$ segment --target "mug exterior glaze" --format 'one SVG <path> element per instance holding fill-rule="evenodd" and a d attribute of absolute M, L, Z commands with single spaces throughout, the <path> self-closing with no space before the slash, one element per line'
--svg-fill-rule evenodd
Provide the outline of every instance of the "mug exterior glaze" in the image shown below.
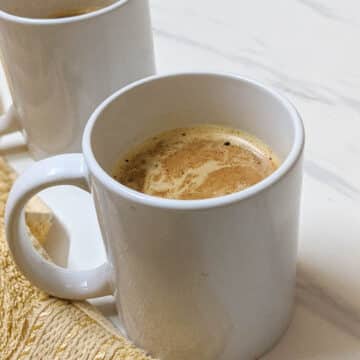
<path fill-rule="evenodd" d="M 155 73 L 153 46 L 148 0 L 130 0 L 106 1 L 109 5 L 84 15 L 55 19 L 25 17 L 40 14 L 60 12 L 75 1 L 63 0 L 50 0 L 46 1 L 34 0 L 0 0 L 0 55 L 12 96 L 13 104 L 9 111 L 0 118 L 0 135 L 22 129 L 31 154 L 37 159 L 57 154 L 81 151 L 81 141 L 84 128 L 89 117 L 97 105 L 122 86 Z M 102 0 L 80 0 L 75 2 L 84 7 L 88 4 L 106 2 Z"/>
<path fill-rule="evenodd" d="M 83 140 L 83 153 L 58 156 L 39 162 L 19 178 L 11 191 L 6 210 L 6 233 L 10 248 L 19 267 L 33 283 L 55 296 L 73 299 L 81 299 L 114 293 L 121 318 L 129 338 L 157 358 L 164 360 L 253 360 L 272 347 L 286 329 L 291 318 L 294 296 L 304 137 L 302 121 L 293 106 L 278 93 L 254 81 L 232 75 L 201 73 L 187 73 L 153 77 L 140 81 L 121 90 L 102 103 L 93 114 L 86 127 Z M 259 183 L 240 192 L 221 197 L 202 200 L 172 200 L 148 196 L 121 185 L 111 177 L 111 172 L 121 154 L 132 145 L 164 129 L 212 123 L 241 129 L 255 135 L 269 145 L 283 161 L 279 169 Z M 72 184 L 88 190 L 92 193 L 108 257 L 108 263 L 94 270 L 78 272 L 60 268 L 45 261 L 32 248 L 26 235 L 23 208 L 29 198 L 44 188 L 62 184 Z"/>

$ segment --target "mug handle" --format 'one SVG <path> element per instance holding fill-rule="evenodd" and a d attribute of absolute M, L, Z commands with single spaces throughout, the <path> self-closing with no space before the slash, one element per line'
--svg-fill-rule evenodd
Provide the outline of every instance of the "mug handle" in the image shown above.
<path fill-rule="evenodd" d="M 16 111 L 13 105 L 11 105 L 7 112 L 4 115 L 0 116 L 0 135 L 5 135 L 16 131 L 21 130 L 21 126 L 18 120 L 18 116 Z"/>
<path fill-rule="evenodd" d="M 87 169 L 82 154 L 66 154 L 64 155 L 56 156 L 37 162 L 16 181 L 9 195 L 6 207 L 5 218 L 5 229 L 8 244 L 15 262 L 23 274 L 35 285 L 51 295 L 66 299 L 81 300 L 109 295 L 113 293 L 111 277 L 112 272 L 109 262 L 90 270 L 75 271 L 59 267 L 43 258 L 33 247 L 29 237 L 25 221 L 24 208 L 27 202 L 38 192 L 49 187 L 61 185 L 73 185 L 90 192 Z"/>

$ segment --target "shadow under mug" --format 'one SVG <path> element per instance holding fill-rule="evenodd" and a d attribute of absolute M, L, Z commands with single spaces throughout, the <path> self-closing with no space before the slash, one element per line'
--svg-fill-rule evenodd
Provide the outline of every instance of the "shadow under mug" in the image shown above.
<path fill-rule="evenodd" d="M 148 0 L 21 0 L 0 0 L 0 54 L 8 82 L 13 102 L 8 112 L 0 118 L 0 135 L 19 130 L 23 130 L 30 153 L 37 159 L 56 154 L 80 151 L 82 134 L 87 120 L 97 105 L 122 86 L 155 73 L 153 46 Z M 80 10 L 99 9 L 82 15 L 63 18 L 47 18 L 52 14 L 56 14 Z"/>
<path fill-rule="evenodd" d="M 304 137 L 302 122 L 295 108 L 280 95 L 257 82 L 230 75 L 197 73 L 187 73 L 148 78 L 130 85 L 116 93 L 100 105 L 91 117 L 85 129 L 82 154 L 71 154 L 54 157 L 38 162 L 17 180 L 10 194 L 6 210 L 6 235 L 13 256 L 20 269 L 29 280 L 52 295 L 70 299 L 83 299 L 111 294 L 115 295 L 120 316 L 129 338 L 158 358 L 166 360 L 216 360 L 255 359 L 272 346 L 288 326 L 292 310 L 294 293 Z M 241 129 L 255 135 L 269 145 L 281 157 L 282 163 L 278 170 L 259 183 L 240 192 L 221 197 L 201 200 L 174 200 L 159 198 L 140 193 L 121 185 L 112 178 L 111 171 L 122 153 L 134 144 L 150 136 L 171 128 L 204 124 L 214 123 Z M 108 263 L 90 271 L 76 271 L 60 268 L 46 261 L 33 249 L 27 236 L 23 208 L 27 201 L 39 191 L 48 187 L 63 184 L 79 186 L 92 194 L 108 257 Z"/>

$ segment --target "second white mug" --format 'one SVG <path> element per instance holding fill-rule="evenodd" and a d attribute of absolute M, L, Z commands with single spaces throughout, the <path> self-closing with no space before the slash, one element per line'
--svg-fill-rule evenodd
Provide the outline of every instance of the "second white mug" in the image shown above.
<path fill-rule="evenodd" d="M 117 89 L 133 81 L 153 74 L 155 70 L 151 26 L 148 0 L 81 0 L 76 2 L 68 0 L 31 1 L 25 0 L 1 0 L 0 5 L 0 53 L 12 96 L 13 104 L 9 111 L 0 118 L 0 135 L 22 129 L 30 151 L 36 159 L 60 153 L 80 151 L 82 133 L 87 120 L 95 106 Z M 60 18 L 51 18 L 52 14 L 56 15 L 67 11 L 99 8 L 83 15 Z"/>

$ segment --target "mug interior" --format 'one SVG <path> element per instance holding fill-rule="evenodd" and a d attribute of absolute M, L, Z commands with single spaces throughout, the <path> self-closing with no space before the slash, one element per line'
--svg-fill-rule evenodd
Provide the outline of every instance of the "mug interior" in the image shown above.
<path fill-rule="evenodd" d="M 117 0 L 44 0 L 0 0 L 0 10 L 9 14 L 21 17 L 30 18 L 37 18 L 42 19 L 61 14 L 81 11 L 82 10 L 103 8 L 119 1 Z"/>
<path fill-rule="evenodd" d="M 98 109 L 98 113 L 93 116 L 94 122 L 90 135 L 90 146 L 97 162 L 110 176 L 122 154 L 135 145 L 154 135 L 164 131 L 180 127 L 186 127 L 203 124 L 211 124 L 220 125 L 242 130 L 256 136 L 270 147 L 277 154 L 281 161 L 285 160 L 292 150 L 296 135 L 296 121 L 300 122 L 293 107 L 279 95 L 254 82 L 232 76 L 211 74 L 182 74 L 149 79 L 130 86 L 116 94 Z"/>

